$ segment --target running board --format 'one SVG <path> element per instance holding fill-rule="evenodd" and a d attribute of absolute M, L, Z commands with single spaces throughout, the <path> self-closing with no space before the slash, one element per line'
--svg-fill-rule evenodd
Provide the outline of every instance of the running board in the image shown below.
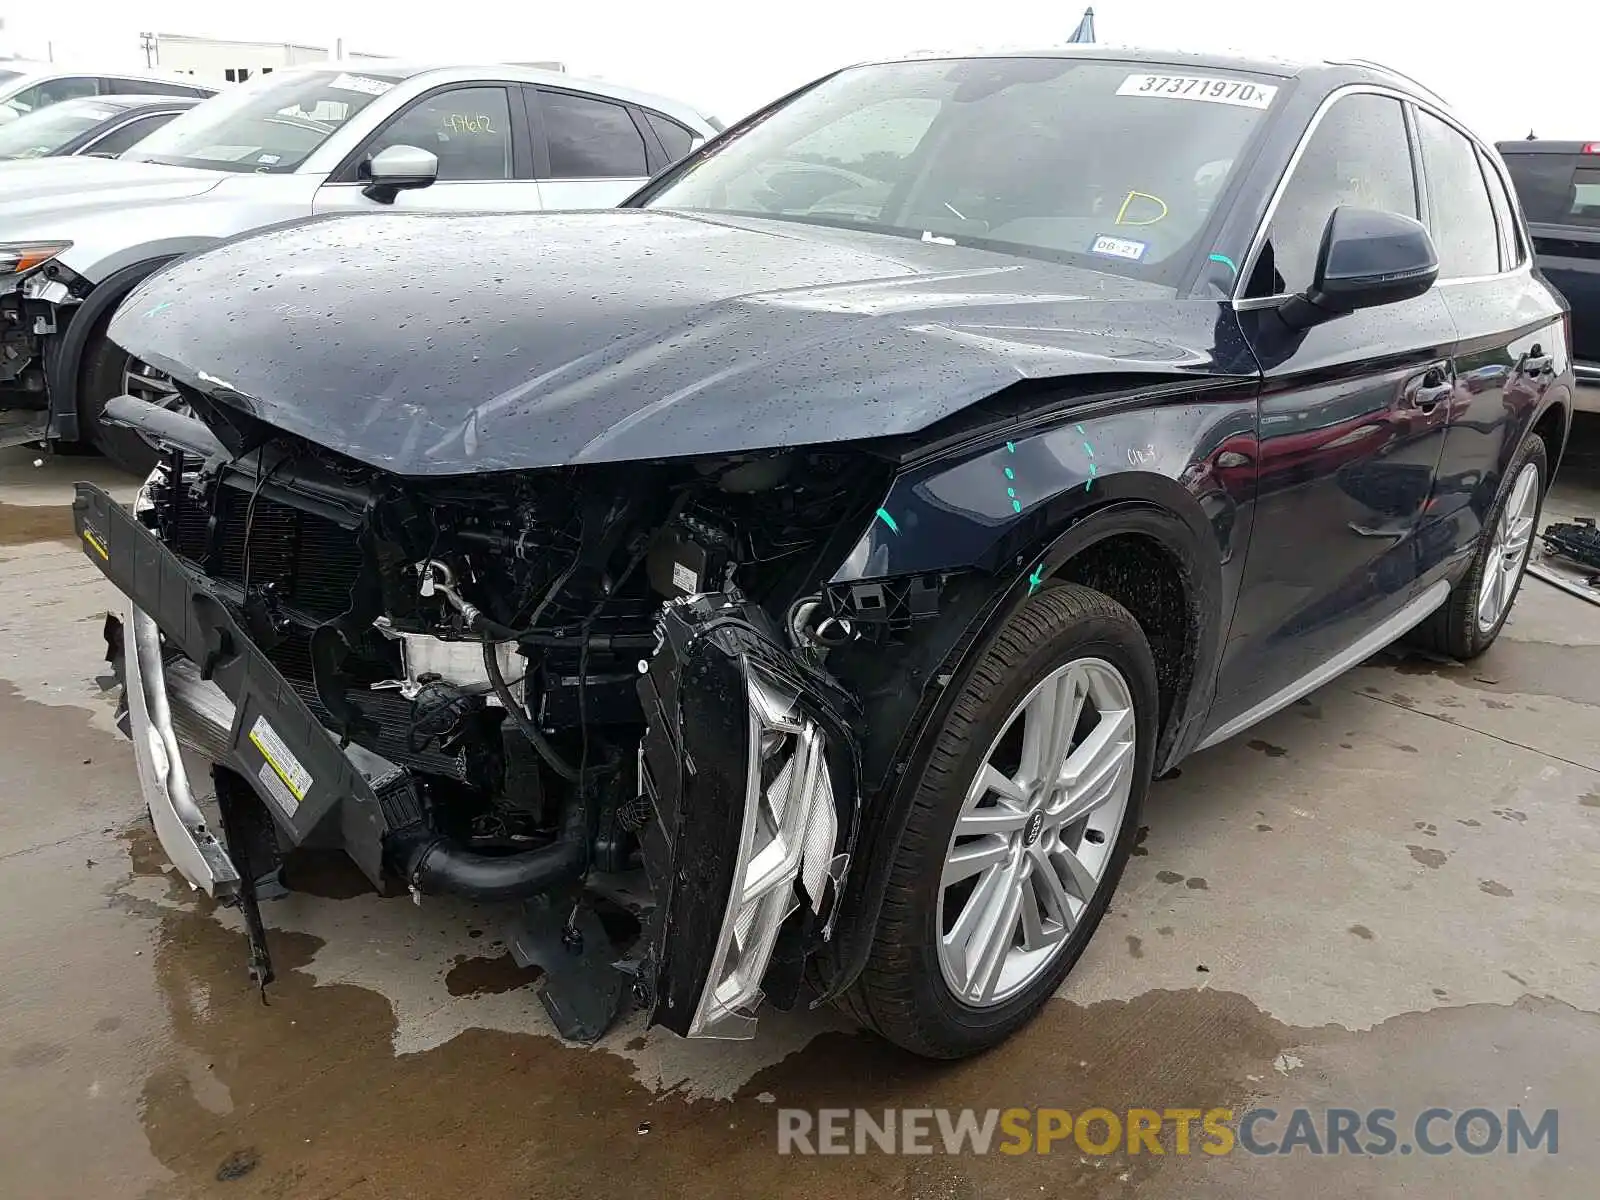
<path fill-rule="evenodd" d="M 1226 723 L 1204 738 L 1194 749 L 1203 750 L 1237 735 L 1327 683 L 1391 643 L 1418 625 L 1442 605 L 1450 595 L 1451 584 L 1441 579 L 1346 649 Z"/>

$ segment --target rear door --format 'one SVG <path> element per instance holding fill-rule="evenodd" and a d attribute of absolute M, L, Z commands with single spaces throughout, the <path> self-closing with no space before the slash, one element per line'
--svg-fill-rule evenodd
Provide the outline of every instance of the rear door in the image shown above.
<path fill-rule="evenodd" d="M 1455 329 L 1438 288 L 1404 302 L 1341 316 L 1298 334 L 1290 332 L 1273 310 L 1309 285 L 1328 217 L 1343 204 L 1419 217 L 1421 197 L 1403 104 L 1391 95 L 1353 89 L 1334 100 L 1311 131 L 1270 215 L 1264 239 L 1248 275 L 1238 315 L 1265 374 L 1260 406 L 1259 492 L 1240 597 L 1219 679 L 1212 726 L 1260 708 L 1270 711 L 1279 695 L 1352 653 L 1404 610 L 1414 594 L 1419 564 L 1414 542 L 1443 446 Z"/>
<path fill-rule="evenodd" d="M 534 135 L 535 158 L 546 208 L 569 209 L 613 207 L 637 189 L 650 176 L 655 137 L 626 104 L 588 93 L 560 89 L 527 87 L 523 90 Z"/>
<path fill-rule="evenodd" d="M 359 147 L 317 192 L 314 212 L 365 211 L 538 211 L 542 206 L 540 186 L 533 177 L 531 148 L 517 85 L 477 82 L 440 87 L 420 97 L 394 115 Z M 399 192 L 392 205 L 379 203 L 363 195 L 373 156 L 393 145 L 409 145 L 430 151 L 438 158 L 438 178 L 431 186 Z"/>
<path fill-rule="evenodd" d="M 1524 146 L 1514 143 L 1500 146 L 1528 222 L 1537 264 L 1549 283 L 1562 293 L 1572 308 L 1573 355 L 1579 363 L 1594 368 L 1594 382 L 1600 385 L 1600 143 Z"/>
<path fill-rule="evenodd" d="M 1451 403 L 1450 424 L 1433 500 L 1429 504 L 1423 584 L 1443 576 L 1473 549 L 1510 457 L 1533 422 L 1551 378 L 1565 367 L 1565 338 L 1559 302 L 1529 269 L 1527 250 L 1497 162 L 1445 116 L 1415 107 L 1415 121 L 1427 189 L 1430 227 L 1440 259 L 1438 292 L 1444 297 L 1459 335 L 1454 354 L 1457 384 Z"/>

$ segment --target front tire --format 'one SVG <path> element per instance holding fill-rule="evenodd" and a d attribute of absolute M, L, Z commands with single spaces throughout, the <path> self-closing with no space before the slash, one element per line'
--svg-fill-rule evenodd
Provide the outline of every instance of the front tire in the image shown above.
<path fill-rule="evenodd" d="M 1453 589 L 1444 606 L 1419 627 L 1414 641 L 1425 648 L 1464 661 L 1484 653 L 1499 635 L 1509 615 L 1522 581 L 1538 528 L 1549 472 L 1547 451 L 1542 438 L 1530 432 L 1512 458 L 1495 501 L 1486 518 L 1477 550 L 1468 573 Z"/>
<path fill-rule="evenodd" d="M 120 467 L 142 478 L 148 476 L 160 458 L 158 450 L 132 429 L 106 424 L 103 418 L 104 409 L 109 400 L 128 389 L 128 373 L 135 360 L 104 335 L 112 314 L 107 314 L 92 335 L 86 348 L 80 386 L 79 436 Z"/>
<path fill-rule="evenodd" d="M 913 1053 L 933 1058 L 962 1058 L 996 1045 L 1029 1021 L 1052 995 L 1092 938 L 1130 855 L 1152 769 L 1158 714 L 1156 671 L 1145 635 L 1128 611 L 1107 596 L 1084 587 L 1063 584 L 1035 594 L 1000 628 L 963 680 L 916 790 L 867 965 L 850 998 L 852 1010 L 885 1037 Z"/>

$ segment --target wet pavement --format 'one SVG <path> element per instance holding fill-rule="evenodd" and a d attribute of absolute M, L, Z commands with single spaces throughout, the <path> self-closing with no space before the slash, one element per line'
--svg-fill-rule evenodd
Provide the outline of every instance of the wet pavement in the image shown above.
<path fill-rule="evenodd" d="M 559 1042 L 503 942 L 508 913 L 464 904 L 377 897 L 336 857 L 294 860 L 291 896 L 264 907 L 279 973 L 265 1004 L 246 978 L 238 917 L 197 897 L 170 872 L 140 810 L 130 751 L 92 677 L 104 670 L 100 625 L 110 592 L 71 541 L 67 483 L 84 476 L 132 489 L 100 462 L 0 451 L 0 1181 L 4 1197 L 305 1198 L 648 1196 L 876 1197 L 1591 1196 L 1600 1154 L 1600 609 L 1529 579 L 1501 643 L 1470 666 L 1384 654 L 1234 741 L 1191 759 L 1152 791 L 1146 835 L 1093 947 L 1037 1023 L 996 1053 L 955 1066 L 912 1061 L 829 1012 L 766 1015 L 753 1043 L 685 1043 L 628 1021 L 592 1050 Z M 1403 1125 L 1425 1107 L 1561 1110 L 1558 1154 L 1311 1156 L 1086 1154 L 1064 1141 L 1050 1155 L 779 1157 L 778 1108 L 1251 1108 L 1395 1108 Z M 1600 511 L 1600 435 L 1569 468 L 1546 514 Z"/>

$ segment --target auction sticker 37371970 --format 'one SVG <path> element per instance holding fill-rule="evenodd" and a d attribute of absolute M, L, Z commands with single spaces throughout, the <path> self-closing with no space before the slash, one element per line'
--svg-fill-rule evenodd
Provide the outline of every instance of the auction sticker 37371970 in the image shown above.
<path fill-rule="evenodd" d="M 1142 73 L 1128 75 L 1115 93 L 1120 96 L 1136 96 L 1227 104 L 1258 109 L 1268 109 L 1276 94 L 1278 87 L 1245 80 L 1226 78 Z"/>

